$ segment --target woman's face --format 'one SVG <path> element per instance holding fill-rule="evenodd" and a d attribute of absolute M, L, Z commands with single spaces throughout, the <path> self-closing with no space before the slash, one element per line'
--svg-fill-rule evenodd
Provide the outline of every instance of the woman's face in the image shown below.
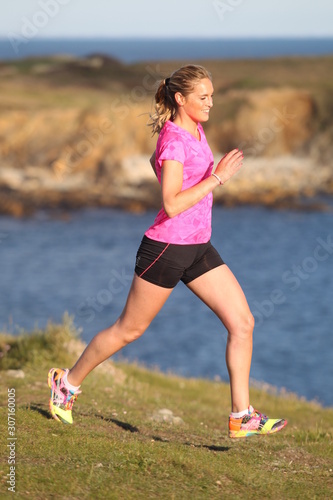
<path fill-rule="evenodd" d="M 193 92 L 183 98 L 183 102 L 182 107 L 186 114 L 196 123 L 201 122 L 206 122 L 209 118 L 209 114 L 210 110 L 213 105 L 213 94 L 214 90 L 213 85 L 210 79 L 204 78 L 197 83 L 194 88 Z"/>

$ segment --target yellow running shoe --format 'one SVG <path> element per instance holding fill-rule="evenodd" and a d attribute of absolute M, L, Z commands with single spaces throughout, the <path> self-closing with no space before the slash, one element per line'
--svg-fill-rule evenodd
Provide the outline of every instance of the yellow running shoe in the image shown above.
<path fill-rule="evenodd" d="M 70 371 L 67 368 L 66 370 L 59 368 L 52 368 L 48 374 L 48 385 L 51 390 L 51 394 L 49 404 L 50 411 L 53 418 L 64 423 L 69 424 L 73 424 L 72 411 L 73 405 L 81 391 L 77 391 L 74 393 L 67 389 L 62 378 Z"/>
<path fill-rule="evenodd" d="M 254 409 L 251 405 L 249 408 L 249 413 L 242 418 L 236 419 L 229 415 L 229 438 L 243 438 L 255 435 L 266 435 L 278 432 L 287 425 L 287 420 L 283 419 L 271 419 Z"/>

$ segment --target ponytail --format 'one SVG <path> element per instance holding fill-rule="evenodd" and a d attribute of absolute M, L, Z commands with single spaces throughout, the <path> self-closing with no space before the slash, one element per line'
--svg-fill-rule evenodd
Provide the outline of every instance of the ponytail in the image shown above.
<path fill-rule="evenodd" d="M 178 91 L 185 97 L 193 91 L 196 84 L 201 80 L 205 78 L 212 80 L 211 74 L 202 66 L 194 65 L 188 65 L 182 67 L 174 72 L 170 77 L 160 82 L 155 95 L 155 112 L 151 115 L 147 126 L 152 126 L 152 135 L 161 131 L 166 121 L 172 121 L 175 119 L 178 109 L 178 105 L 175 99 L 175 95 Z"/>

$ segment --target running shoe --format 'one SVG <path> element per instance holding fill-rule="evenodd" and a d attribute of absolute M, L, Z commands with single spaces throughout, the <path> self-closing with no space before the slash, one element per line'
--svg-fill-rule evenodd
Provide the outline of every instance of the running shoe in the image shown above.
<path fill-rule="evenodd" d="M 53 418 L 64 423 L 69 424 L 73 424 L 72 411 L 73 405 L 81 391 L 72 392 L 66 388 L 63 379 L 64 375 L 70 371 L 67 368 L 66 370 L 59 368 L 52 368 L 48 374 L 48 385 L 51 390 L 49 405 L 50 411 Z"/>
<path fill-rule="evenodd" d="M 229 417 L 229 438 L 243 438 L 255 435 L 266 435 L 278 432 L 287 425 L 287 420 L 283 419 L 272 419 L 254 409 L 251 405 L 249 408 L 249 414 L 244 416 L 243 418 L 236 419 L 230 416 Z"/>

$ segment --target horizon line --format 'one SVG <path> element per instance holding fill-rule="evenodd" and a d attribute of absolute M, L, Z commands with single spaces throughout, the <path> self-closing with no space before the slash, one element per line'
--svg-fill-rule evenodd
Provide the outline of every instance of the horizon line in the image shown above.
<path fill-rule="evenodd" d="M 326 39 L 333 40 L 333 35 L 315 35 L 277 35 L 271 36 L 265 35 L 229 36 L 180 36 L 182 35 L 172 37 L 164 36 L 153 36 L 131 35 L 125 36 L 121 35 L 117 36 L 100 35 L 92 36 L 78 35 L 74 36 L 68 35 L 40 36 L 35 36 L 33 40 L 71 40 L 75 39 L 90 40 L 147 40 L 145 41 L 154 40 L 164 40 L 168 41 L 185 40 L 232 40 L 236 41 L 241 40 L 268 40 L 266 39 L 275 40 L 303 40 L 316 39 L 321 40 Z M 0 35 L 0 40 L 8 40 L 8 35 Z"/>

